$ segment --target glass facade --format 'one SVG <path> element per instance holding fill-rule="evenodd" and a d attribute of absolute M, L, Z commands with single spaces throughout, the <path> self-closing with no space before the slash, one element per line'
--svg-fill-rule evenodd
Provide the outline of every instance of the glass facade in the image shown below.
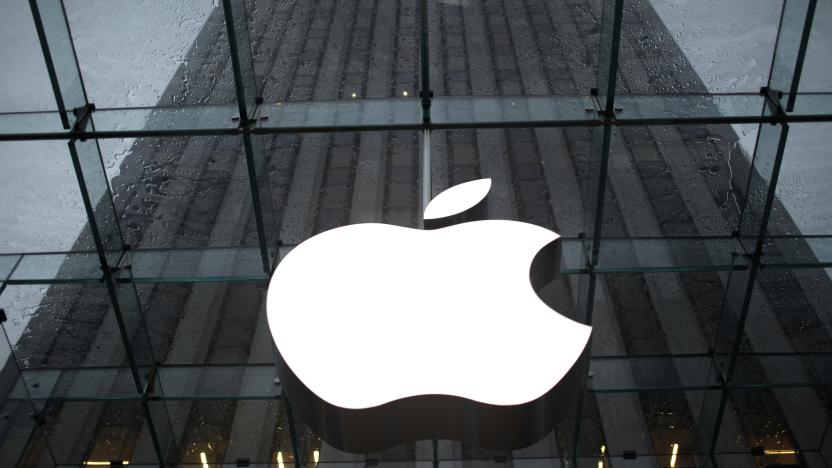
<path fill-rule="evenodd" d="M 832 466 L 832 217 L 828 193 L 832 186 L 832 74 L 832 2 L 826 0 L 180 0 L 6 0 L 0 24 L 0 263 L 0 467 L 102 465 L 279 466 L 294 464 L 341 466 L 692 467 Z M 561 276 L 550 289 L 564 314 L 594 326 L 587 387 L 555 430 L 532 447 L 502 453 L 451 441 L 425 440 L 362 456 L 339 452 L 312 434 L 282 399 L 263 304 L 269 275 L 286 252 L 316 233 L 347 224 L 375 221 L 419 228 L 425 201 L 450 186 L 481 177 L 493 179 L 488 216 L 543 225 L 564 235 Z M 328 346 L 308 330 L 309 347 Z"/>

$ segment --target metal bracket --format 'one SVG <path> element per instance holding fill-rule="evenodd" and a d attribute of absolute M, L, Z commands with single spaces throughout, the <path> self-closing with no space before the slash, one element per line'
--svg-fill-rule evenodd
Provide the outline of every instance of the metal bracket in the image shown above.
<path fill-rule="evenodd" d="M 83 133 L 92 113 L 96 108 L 94 103 L 88 103 L 84 105 L 74 108 L 72 111 L 76 118 L 76 121 L 70 133 L 73 134 Z M 86 141 L 86 138 L 80 138 L 81 141 Z"/>
<path fill-rule="evenodd" d="M 146 398 L 150 396 L 154 391 L 154 387 L 156 376 L 157 376 L 159 363 L 155 362 L 148 373 L 146 374 L 147 382 L 143 390 L 143 396 Z"/>
<path fill-rule="evenodd" d="M 775 125 L 778 123 L 782 123 L 786 121 L 787 115 L 780 103 L 780 100 L 783 96 L 783 92 L 775 90 L 766 86 L 760 88 L 760 94 L 764 96 L 767 104 L 771 110 L 774 118 L 770 125 Z"/>

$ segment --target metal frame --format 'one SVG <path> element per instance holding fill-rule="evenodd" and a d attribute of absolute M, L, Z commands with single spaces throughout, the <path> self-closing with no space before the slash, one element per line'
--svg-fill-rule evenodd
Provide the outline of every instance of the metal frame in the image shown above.
<path fill-rule="evenodd" d="M 586 127 L 594 129 L 585 210 L 585 235 L 564 241 L 565 256 L 580 260 L 564 267 L 564 274 L 579 277 L 579 319 L 592 324 L 594 300 L 606 273 L 718 271 L 729 275 L 722 315 L 736 318 L 720 322 L 717 338 L 710 353 L 691 356 L 593 357 L 588 370 L 600 373 L 604 366 L 629 366 L 639 359 L 695 363 L 708 369 L 700 387 L 683 389 L 705 391 L 694 454 L 700 466 L 722 466 L 715 452 L 723 418 L 732 391 L 763 388 L 803 388 L 831 384 L 817 379 L 762 384 L 745 382 L 735 373 L 757 276 L 762 268 L 832 268 L 832 258 L 792 258 L 769 260 L 765 257 L 768 226 L 790 124 L 832 121 L 832 93 L 797 93 L 817 0 L 784 0 L 770 84 L 758 94 L 693 95 L 615 95 L 625 0 L 603 0 L 597 88 L 582 96 L 434 97 L 430 87 L 427 0 L 419 0 L 421 75 L 420 97 L 291 103 L 295 113 L 317 113 L 323 107 L 357 110 L 376 105 L 399 109 L 408 117 L 397 121 L 359 122 L 328 120 L 300 125 L 292 121 L 289 114 L 259 98 L 251 76 L 253 68 L 245 5 L 237 0 L 222 0 L 231 56 L 238 105 L 166 109 L 153 108 L 177 117 L 168 128 L 108 128 L 108 118 L 144 109 L 97 109 L 87 100 L 73 44 L 59 41 L 60 36 L 72 37 L 61 0 L 29 0 L 58 108 L 56 112 L 0 114 L 0 141 L 67 140 L 94 240 L 95 251 L 0 255 L 0 295 L 8 284 L 103 284 L 108 292 L 136 392 L 109 395 L 45 394 L 28 385 L 27 376 L 72 372 L 104 376 L 118 368 L 94 368 L 55 370 L 20 370 L 9 401 L 48 399 L 58 401 L 140 400 L 158 465 L 175 462 L 178 449 L 166 410 L 151 412 L 150 403 L 203 398 L 270 400 L 280 398 L 279 387 L 246 394 L 165 395 L 161 384 L 172 375 L 209 374 L 219 366 L 160 366 L 151 356 L 134 356 L 137 339 L 149 340 L 136 287 L 139 283 L 266 282 L 279 257 L 293 246 L 281 246 L 273 220 L 265 162 L 268 156 L 259 139 L 271 134 L 395 130 L 421 130 L 422 146 L 422 204 L 431 194 L 430 141 L 433 131 L 453 129 Z M 759 124 L 759 137 L 746 190 L 746 201 L 735 237 L 621 239 L 662 247 L 710 242 L 736 255 L 722 263 L 616 264 L 615 238 L 604 237 L 602 221 L 613 128 L 623 126 L 710 124 L 747 123 Z M 123 243 L 97 140 L 102 138 L 193 136 L 238 134 L 242 139 L 258 238 L 257 248 L 135 250 Z M 544 100 L 552 113 L 455 120 L 443 114 L 443 108 L 474 107 L 481 103 L 530 102 Z M 175 258 L 174 264 L 186 264 L 193 256 L 215 253 L 241 259 L 245 266 L 208 271 L 167 269 L 144 275 L 142 263 Z M 617 455 L 588 458 L 580 454 L 583 404 L 580 400 L 569 424 L 571 452 L 563 455 L 576 467 L 602 459 L 615 466 Z M 599 384 L 592 382 L 587 394 L 666 390 L 672 387 L 644 385 L 632 388 L 622 381 Z M 812 360 L 820 369 L 832 366 L 832 356 L 820 353 L 811 355 L 759 356 L 764 359 Z M 716 100 L 736 102 L 743 111 L 729 116 L 715 110 Z M 38 265 L 74 265 L 59 275 L 39 275 Z M 786 239 L 832 245 L 832 236 L 794 236 Z M 292 448 L 296 461 L 301 459 L 295 422 L 289 417 Z M 61 23 L 45 23 L 42 10 L 63 18 Z M 69 96 L 74 80 L 81 84 L 81 94 Z M 246 372 L 268 372 L 262 366 L 245 365 Z M 433 465 L 438 467 L 437 442 L 433 441 Z M 56 63 L 74 63 L 74 70 L 60 69 Z M 798 29 L 800 33 L 796 44 L 788 38 Z M 191 126 L 191 121 L 211 124 Z M 41 430 L 34 423 L 33 434 Z"/>

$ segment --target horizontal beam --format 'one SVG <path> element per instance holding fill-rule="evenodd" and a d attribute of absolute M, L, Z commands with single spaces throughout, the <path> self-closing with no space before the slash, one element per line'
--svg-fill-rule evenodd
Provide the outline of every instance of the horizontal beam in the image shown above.
<path fill-rule="evenodd" d="M 740 94 L 695 94 L 621 95 L 616 98 L 613 118 L 602 118 L 591 96 L 439 96 L 432 99 L 430 122 L 423 122 L 420 99 L 416 98 L 353 99 L 268 103 L 260 105 L 252 123 L 241 125 L 237 105 L 204 105 L 196 106 L 95 109 L 92 114 L 94 131 L 64 130 L 58 112 L 0 113 L 0 141 L 19 140 L 67 140 L 73 138 L 109 138 L 260 134 L 473 128 L 658 125 L 682 125 L 731 123 L 824 122 L 832 121 L 832 93 L 798 93 L 793 111 L 775 115 L 763 115 L 764 94 Z"/>
<path fill-rule="evenodd" d="M 740 242 L 735 237 L 683 237 L 637 238 L 604 238 L 595 272 L 603 274 L 684 272 L 744 270 L 748 266 L 743 262 L 736 261 L 735 256 L 745 254 Z M 255 282 L 268 280 L 269 276 L 262 272 L 259 247 L 209 247 L 184 249 L 138 249 L 125 252 L 116 275 L 119 282 L 152 283 Z M 92 251 L 0 254 L 0 282 L 9 285 L 40 284 L 78 284 L 99 282 L 102 277 L 96 253 Z M 762 263 L 764 268 L 799 269 L 832 268 L 832 236 L 771 236 L 769 242 L 781 248 L 764 257 Z M 589 273 L 582 250 L 585 246 L 582 238 L 563 238 L 561 274 L 572 275 Z M 656 256 L 642 256 L 635 262 L 631 261 L 633 251 L 644 252 L 655 252 Z M 292 245 L 279 247 L 278 252 L 280 259 L 292 250 Z M 723 258 L 714 258 L 701 252 L 723 252 Z"/>
<path fill-rule="evenodd" d="M 598 264 L 593 271 L 602 274 L 693 272 L 744 270 L 748 264 L 736 258 L 745 254 L 740 241 L 733 237 L 683 237 L 637 238 L 602 238 Z M 259 247 L 209 247 L 184 249 L 139 249 L 126 251 L 116 272 L 117 281 L 125 283 L 266 282 L 270 276 L 263 273 Z M 98 283 L 103 277 L 97 255 L 94 251 L 0 254 L 0 293 L 4 285 Z M 771 250 L 762 260 L 762 267 L 772 269 L 807 269 L 832 268 L 832 236 L 771 236 L 766 239 L 779 249 Z M 563 238 L 561 275 L 576 275 L 589 273 L 583 253 L 586 247 L 583 238 Z M 278 258 L 282 258 L 295 246 L 287 245 L 277 249 Z M 656 255 L 643 255 L 633 262 L 632 252 L 648 252 Z M 722 252 L 722 258 L 712 258 L 713 252 Z"/>
<path fill-rule="evenodd" d="M 713 356 L 709 354 L 590 357 L 588 391 L 595 393 L 624 393 L 677 390 L 703 390 L 721 388 L 723 384 L 711 371 Z M 161 365 L 156 368 L 155 378 L 164 390 L 164 394 L 149 392 L 149 400 L 249 399 L 259 400 L 280 398 L 281 388 L 273 363 L 254 364 L 202 365 Z M 78 368 L 22 370 L 8 397 L 12 400 L 49 400 L 72 401 L 134 400 L 144 399 L 130 384 L 130 369 L 125 367 L 89 367 Z M 749 376 L 730 383 L 725 388 L 739 390 L 748 389 L 799 388 L 832 385 L 832 353 L 792 354 L 741 354 L 742 361 L 754 366 L 775 366 L 779 368 L 801 370 L 781 373 L 776 381 L 767 381 L 761 375 Z M 697 383 L 687 386 L 668 377 L 674 370 Z M 105 382 L 109 385 L 77 385 L 79 381 Z"/>
<path fill-rule="evenodd" d="M 209 247 L 184 249 L 138 249 L 125 251 L 115 275 L 119 282 L 152 283 L 254 282 L 269 280 L 269 275 L 263 273 L 259 247 Z M 746 264 L 735 262 L 733 253 L 742 253 L 740 242 L 730 237 L 604 238 L 595 272 L 613 274 L 622 273 L 712 271 L 745 270 Z M 95 251 L 10 254 L 0 255 L 0 280 L 9 285 L 40 284 L 97 283 L 103 277 Z M 561 274 L 572 275 L 587 273 L 584 238 L 562 238 Z M 628 261 L 631 255 L 623 255 L 637 248 L 646 252 L 656 252 L 656 256 L 643 256 L 635 262 Z M 279 247 L 277 254 L 281 259 L 295 246 L 288 245 Z M 715 259 L 700 252 L 724 252 L 723 258 Z"/>

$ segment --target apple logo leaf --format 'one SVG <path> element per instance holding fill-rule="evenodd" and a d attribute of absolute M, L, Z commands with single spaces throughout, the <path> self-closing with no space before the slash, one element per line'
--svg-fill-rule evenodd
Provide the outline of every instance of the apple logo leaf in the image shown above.
<path fill-rule="evenodd" d="M 557 313 L 539 292 L 559 274 L 561 236 L 543 227 L 516 221 L 486 219 L 489 178 L 453 186 L 433 199 L 425 209 L 425 230 L 375 223 L 348 225 L 320 233 L 297 246 L 280 262 L 271 280 L 267 297 L 267 319 L 274 342 L 283 395 L 310 429 L 335 448 L 354 453 L 375 452 L 404 442 L 434 438 L 459 440 L 482 447 L 509 450 L 530 445 L 548 433 L 573 404 L 582 387 L 591 328 Z"/>
<path fill-rule="evenodd" d="M 426 207 L 424 213 L 424 229 L 437 229 L 461 223 L 486 219 L 487 215 L 487 196 L 491 188 L 491 178 L 485 178 L 471 181 L 450 187 L 433 198 Z"/>

